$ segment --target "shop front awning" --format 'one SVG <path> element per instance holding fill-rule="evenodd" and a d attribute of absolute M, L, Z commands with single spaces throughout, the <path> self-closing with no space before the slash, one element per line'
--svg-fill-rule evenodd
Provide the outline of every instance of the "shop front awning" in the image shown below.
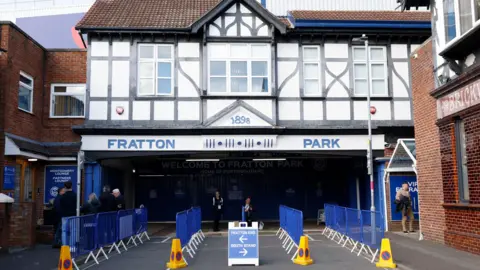
<path fill-rule="evenodd" d="M 386 172 L 390 173 L 395 172 L 412 172 L 416 173 L 416 152 L 415 139 L 398 139 L 396 147 L 390 159 L 387 167 Z"/>
<path fill-rule="evenodd" d="M 23 156 L 27 158 L 51 161 L 75 161 L 81 146 L 81 142 L 40 142 L 9 133 L 5 133 L 5 156 Z"/>

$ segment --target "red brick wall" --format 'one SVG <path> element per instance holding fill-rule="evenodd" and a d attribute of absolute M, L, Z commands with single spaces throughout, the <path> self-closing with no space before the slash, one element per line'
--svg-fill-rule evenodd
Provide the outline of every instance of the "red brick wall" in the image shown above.
<path fill-rule="evenodd" d="M 15 203 L 12 207 L 10 222 L 10 232 L 9 247 L 33 247 L 35 243 L 36 213 L 35 215 L 35 203 Z"/>
<path fill-rule="evenodd" d="M 85 50 L 73 50 L 71 51 L 49 51 L 47 54 L 47 60 L 45 84 L 44 109 L 43 118 L 44 118 L 43 141 L 69 142 L 76 141 L 80 141 L 80 136 L 76 134 L 72 131 L 71 127 L 75 125 L 81 125 L 84 121 L 84 119 L 74 119 L 70 118 L 58 119 L 50 118 L 50 102 L 51 84 L 60 83 L 86 84 L 86 76 L 87 56 Z"/>
<path fill-rule="evenodd" d="M 428 40 L 424 45 L 411 54 L 417 57 L 411 57 L 413 110 L 417 156 L 417 168 L 418 174 L 417 178 L 419 193 L 419 201 L 421 229 L 426 239 L 442 243 L 444 242 L 444 233 L 446 229 L 445 220 L 445 210 L 442 206 L 444 197 L 442 177 L 442 167 L 441 160 L 445 157 L 440 155 L 440 141 L 438 128 L 436 125 L 436 100 L 429 95 L 430 91 L 435 88 L 433 73 L 432 46 L 431 40 Z"/>

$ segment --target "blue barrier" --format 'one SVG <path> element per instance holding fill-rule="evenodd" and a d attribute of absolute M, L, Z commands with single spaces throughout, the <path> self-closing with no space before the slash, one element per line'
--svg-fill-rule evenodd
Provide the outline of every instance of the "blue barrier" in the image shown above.
<path fill-rule="evenodd" d="M 202 218 L 201 215 L 201 207 L 193 207 L 189 209 L 181 212 L 176 213 L 176 238 L 180 239 L 182 250 L 185 249 L 190 255 L 193 259 L 193 254 L 196 254 L 195 251 L 200 243 L 205 237 L 201 229 Z"/>
<path fill-rule="evenodd" d="M 376 249 L 380 249 L 381 241 L 384 237 L 384 217 L 380 212 L 376 211 L 361 210 L 337 206 L 335 205 L 325 204 L 325 220 L 326 228 L 323 233 L 330 230 L 329 238 L 333 239 L 336 237 L 340 237 L 339 244 L 343 241 L 347 242 L 350 241 L 354 246 L 352 250 L 356 248 L 359 242 L 362 252 L 363 245 Z M 353 244 L 357 241 L 357 245 Z M 376 253 L 372 255 L 376 256 Z"/>
<path fill-rule="evenodd" d="M 142 208 L 115 212 L 109 212 L 77 217 L 68 217 L 62 219 L 62 245 L 66 245 L 70 247 L 71 256 L 73 260 L 88 254 L 85 261 L 86 263 L 92 257 L 98 265 L 97 259 L 101 253 L 108 258 L 103 248 L 107 246 L 111 245 L 109 252 L 111 252 L 115 246 L 116 250 L 120 253 L 118 246 L 122 245 L 127 250 L 123 240 L 128 239 L 127 247 L 130 242 L 137 246 L 136 239 L 143 243 L 141 238 L 145 236 L 149 239 L 147 232 L 147 224 L 148 218 L 147 213 L 147 209 Z M 93 251 L 99 250 L 96 254 Z"/>
<path fill-rule="evenodd" d="M 242 222 L 246 222 L 245 212 L 245 208 L 243 205 L 242 207 Z"/>
<path fill-rule="evenodd" d="M 280 204 L 279 210 L 280 218 L 280 226 L 284 231 L 288 233 L 294 242 L 298 245 L 300 241 L 300 239 L 303 234 L 303 212 Z"/>

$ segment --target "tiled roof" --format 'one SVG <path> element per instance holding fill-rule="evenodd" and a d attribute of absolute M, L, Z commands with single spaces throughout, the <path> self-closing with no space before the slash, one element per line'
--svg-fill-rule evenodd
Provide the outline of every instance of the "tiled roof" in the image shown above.
<path fill-rule="evenodd" d="M 295 10 L 290 12 L 294 19 L 307 20 L 337 20 L 344 21 L 348 20 L 353 21 L 431 21 L 431 12 L 411 11 L 407 11 L 403 12 L 399 11 L 321 11 L 299 10 Z"/>
<path fill-rule="evenodd" d="M 196 21 L 223 0 L 97 0 L 77 25 L 77 28 L 124 28 L 147 29 L 151 28 L 164 29 L 186 28 Z"/>

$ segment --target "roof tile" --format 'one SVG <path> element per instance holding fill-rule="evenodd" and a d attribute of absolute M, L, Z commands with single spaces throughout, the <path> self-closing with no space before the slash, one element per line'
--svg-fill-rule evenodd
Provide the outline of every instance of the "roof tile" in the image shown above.
<path fill-rule="evenodd" d="M 308 20 L 339 20 L 346 21 L 344 20 L 356 21 L 431 21 L 431 12 L 411 11 L 407 11 L 403 12 L 399 11 L 321 11 L 299 10 L 295 10 L 290 12 L 295 19 Z"/>

